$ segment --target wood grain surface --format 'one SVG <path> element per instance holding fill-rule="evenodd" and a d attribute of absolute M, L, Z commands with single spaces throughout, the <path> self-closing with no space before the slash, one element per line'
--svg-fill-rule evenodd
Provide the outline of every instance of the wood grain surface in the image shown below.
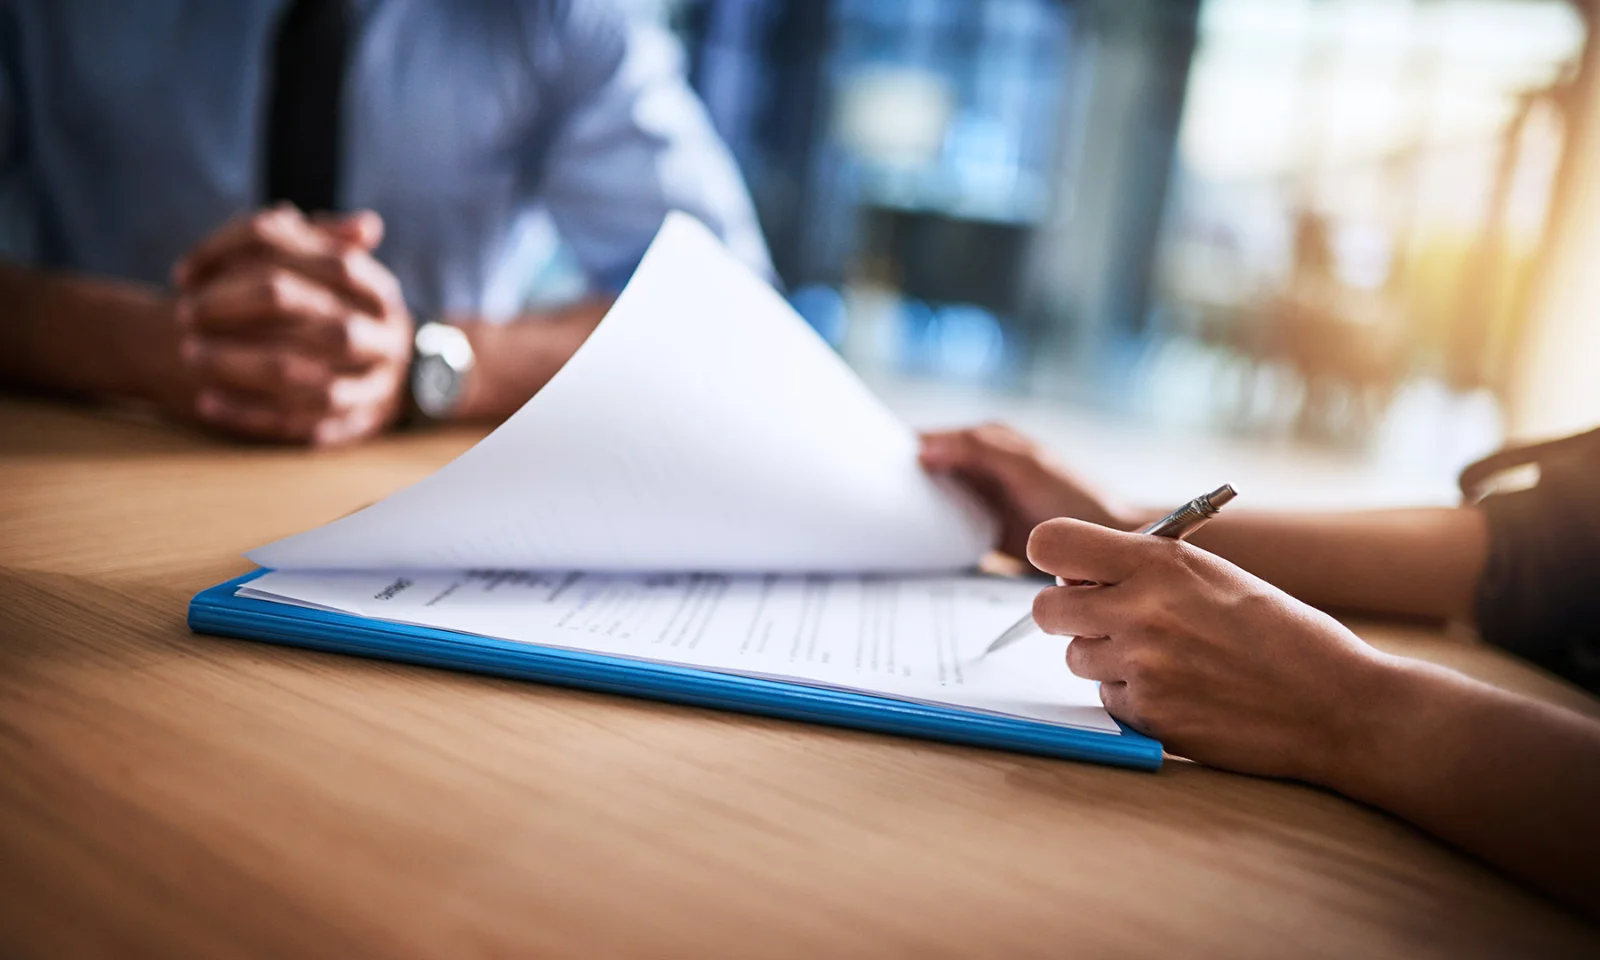
<path fill-rule="evenodd" d="M 348 512 L 428 473 L 473 442 L 465 431 L 397 437 L 361 449 L 321 453 L 235 446 L 106 413 L 0 399 L 0 954 L 22 956 L 1226 957 L 1600 957 L 1598 929 L 1394 819 L 1317 789 L 1220 773 L 1173 760 L 1157 775 L 837 730 L 195 635 L 183 623 L 189 596 L 247 568 L 240 551 Z M 1589 697 L 1471 641 L 1398 625 L 1356 625 L 1375 642 L 1594 713 Z"/>

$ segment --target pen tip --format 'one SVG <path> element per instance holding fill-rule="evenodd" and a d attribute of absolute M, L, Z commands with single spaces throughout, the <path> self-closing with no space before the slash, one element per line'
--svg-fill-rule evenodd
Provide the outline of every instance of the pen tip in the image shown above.
<path fill-rule="evenodd" d="M 1236 497 L 1238 492 L 1229 484 L 1225 484 L 1205 497 L 1213 510 L 1218 509 Z"/>

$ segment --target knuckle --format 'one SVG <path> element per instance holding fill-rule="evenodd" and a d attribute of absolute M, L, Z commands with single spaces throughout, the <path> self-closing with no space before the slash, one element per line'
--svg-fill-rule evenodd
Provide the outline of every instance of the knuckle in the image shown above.
<path fill-rule="evenodd" d="M 292 384 L 296 373 L 296 366 L 292 355 L 285 353 L 275 353 L 270 356 L 267 366 L 269 380 L 272 386 L 281 388 Z"/>
<path fill-rule="evenodd" d="M 1179 623 L 1179 618 L 1158 598 L 1150 598 L 1137 606 L 1134 619 L 1138 630 L 1147 635 L 1161 637 L 1171 636 Z"/>
<path fill-rule="evenodd" d="M 272 310 L 281 311 L 289 309 L 294 302 L 295 290 L 295 279 L 288 270 L 274 266 L 264 273 L 262 281 L 262 295 L 265 302 Z"/>
<path fill-rule="evenodd" d="M 317 359 L 296 353 L 290 355 L 290 371 L 288 377 L 291 385 L 307 396 L 312 396 L 327 387 L 329 376 L 326 366 Z"/>
<path fill-rule="evenodd" d="M 941 447 L 944 454 L 952 463 L 965 466 L 970 466 L 976 458 L 977 443 L 971 430 L 960 430 L 943 435 L 940 440 Z"/>
<path fill-rule="evenodd" d="M 346 250 L 333 257 L 332 268 L 336 281 L 344 286 L 352 287 L 361 283 L 364 273 L 360 259 L 361 254 L 353 250 Z"/>
<path fill-rule="evenodd" d="M 327 362 L 320 358 L 313 359 L 307 358 L 307 383 L 313 390 L 327 391 L 331 396 L 336 387 L 337 376 L 333 369 Z"/>
<path fill-rule="evenodd" d="M 1209 577 L 1216 569 L 1218 557 L 1186 542 L 1153 537 L 1144 539 L 1159 541 L 1159 545 L 1166 548 L 1161 552 L 1163 560 L 1188 577 L 1197 579 Z"/>
<path fill-rule="evenodd" d="M 1250 590 L 1229 596 L 1225 602 L 1240 622 L 1270 622 L 1269 618 L 1275 617 L 1283 608 L 1280 598 L 1269 592 Z"/>
<path fill-rule="evenodd" d="M 1164 674 L 1165 660 L 1159 651 L 1145 646 L 1136 646 L 1124 653 L 1124 661 L 1128 678 L 1147 683 L 1158 679 Z"/>
<path fill-rule="evenodd" d="M 387 329 L 385 357 L 392 362 L 405 363 L 409 361 L 413 347 L 412 338 L 412 325 L 408 318 L 397 315 L 389 324 Z"/>
<path fill-rule="evenodd" d="M 357 319 L 352 316 L 345 315 L 327 325 L 325 333 L 327 349 L 340 358 L 348 357 L 357 341 Z"/>
<path fill-rule="evenodd" d="M 388 311 L 396 317 L 408 321 L 410 316 L 399 280 L 391 273 L 385 269 L 379 269 L 375 281 Z"/>
<path fill-rule="evenodd" d="M 1193 548 L 1183 541 L 1168 537 L 1146 536 L 1135 541 L 1138 547 L 1143 550 L 1148 560 L 1156 562 L 1164 562 L 1170 564 L 1179 564 L 1184 562 L 1183 552 Z"/>
<path fill-rule="evenodd" d="M 1160 601 L 1153 598 L 1147 598 L 1135 604 L 1128 617 L 1128 632 L 1139 637 L 1165 637 L 1168 614 Z"/>
<path fill-rule="evenodd" d="M 312 387 L 308 394 L 308 405 L 311 410 L 319 414 L 323 414 L 334 409 L 337 401 L 335 385 L 331 378 Z"/>
<path fill-rule="evenodd" d="M 277 218 L 276 212 L 271 210 L 263 210 L 252 214 L 246 221 L 244 231 L 246 238 L 257 243 L 266 243 L 270 241 L 275 233 Z"/>
<path fill-rule="evenodd" d="M 985 446 L 1015 458 L 1028 458 L 1034 455 L 1035 447 L 1032 442 L 1007 424 L 997 421 L 989 421 L 974 429 L 974 436 Z"/>
<path fill-rule="evenodd" d="M 1144 679 L 1148 670 L 1148 661 L 1142 652 L 1137 649 L 1133 649 L 1125 652 L 1122 657 L 1123 668 L 1128 680 L 1135 681 Z"/>
<path fill-rule="evenodd" d="M 1185 543 L 1164 537 L 1142 536 L 1130 541 L 1134 563 L 1139 570 L 1157 575 L 1166 582 L 1172 577 L 1185 575 L 1187 571 L 1187 561 L 1183 553 L 1190 547 Z"/>

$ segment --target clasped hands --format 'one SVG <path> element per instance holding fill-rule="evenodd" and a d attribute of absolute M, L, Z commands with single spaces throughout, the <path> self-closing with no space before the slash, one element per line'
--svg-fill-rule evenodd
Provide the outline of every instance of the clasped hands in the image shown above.
<path fill-rule="evenodd" d="M 193 416 L 204 424 L 230 434 L 270 441 L 325 446 L 351 442 L 381 431 L 400 415 L 411 348 L 412 321 L 396 278 L 372 255 L 384 235 L 382 219 L 368 211 L 315 220 L 284 204 L 230 221 L 202 242 L 173 268 L 180 357 L 192 388 Z"/>

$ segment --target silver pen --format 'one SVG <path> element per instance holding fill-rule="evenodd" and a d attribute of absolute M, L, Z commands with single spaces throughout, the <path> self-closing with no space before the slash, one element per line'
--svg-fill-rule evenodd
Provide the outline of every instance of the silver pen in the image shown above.
<path fill-rule="evenodd" d="M 1224 485 L 1218 489 L 1190 501 L 1165 517 L 1140 531 L 1143 534 L 1179 540 L 1185 539 L 1218 514 L 1221 507 L 1237 496 L 1235 489 L 1230 485 Z M 979 659 L 1011 645 L 1035 630 L 1031 611 L 994 640 Z M 1057 585 L 1066 585 L 1066 581 L 1057 576 Z"/>

